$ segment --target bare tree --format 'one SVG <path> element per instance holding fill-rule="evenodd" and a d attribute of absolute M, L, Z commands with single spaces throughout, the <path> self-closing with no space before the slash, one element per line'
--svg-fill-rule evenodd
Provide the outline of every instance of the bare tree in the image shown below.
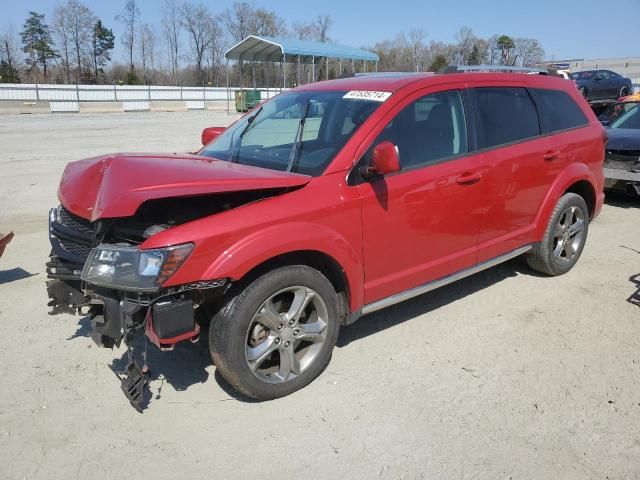
<path fill-rule="evenodd" d="M 309 40 L 315 38 L 315 29 L 313 24 L 301 22 L 295 22 L 292 26 L 292 32 L 295 38 L 302 40 Z"/>
<path fill-rule="evenodd" d="M 416 72 L 420 71 L 420 60 L 423 55 L 424 45 L 424 41 L 426 34 L 422 28 L 413 28 L 409 33 L 409 41 L 411 50 L 411 54 L 412 66 L 414 66 Z"/>
<path fill-rule="evenodd" d="M 474 46 L 477 40 L 471 28 L 467 26 L 462 26 L 455 36 L 457 43 L 455 62 L 462 65 L 468 64 Z"/>
<path fill-rule="evenodd" d="M 12 24 L 8 24 L 0 35 L 0 62 L 5 64 L 6 77 L 4 81 L 15 83 L 19 81 L 18 75 L 20 52 L 21 50 L 19 40 Z"/>
<path fill-rule="evenodd" d="M 125 31 L 122 39 L 122 43 L 128 51 L 129 63 L 130 72 L 134 70 L 134 53 L 136 30 L 136 26 L 140 13 L 135 0 L 127 0 L 123 13 L 116 16 L 115 19 L 123 24 Z"/>
<path fill-rule="evenodd" d="M 234 43 L 238 43 L 251 34 L 256 33 L 252 30 L 255 26 L 254 17 L 254 9 L 248 2 L 235 2 L 231 8 L 227 8 L 223 14 L 223 20 L 229 34 Z"/>
<path fill-rule="evenodd" d="M 139 46 L 143 75 L 145 76 L 145 80 L 148 80 L 147 69 L 150 69 L 152 73 L 155 68 L 154 61 L 156 45 L 156 36 L 154 28 L 152 25 L 146 23 L 140 26 L 139 41 Z"/>
<path fill-rule="evenodd" d="M 92 31 L 96 18 L 92 11 L 86 6 L 76 0 L 68 0 L 67 4 L 63 8 L 65 9 L 69 27 L 69 38 L 74 48 L 75 57 L 77 69 L 76 76 L 76 82 L 79 82 L 82 77 L 83 60 L 87 55 L 90 50 L 90 43 L 92 36 Z"/>
<path fill-rule="evenodd" d="M 219 77 L 218 73 L 220 64 L 223 57 L 226 46 L 223 31 L 219 19 L 213 16 L 209 32 L 210 37 L 209 48 L 207 59 L 208 67 L 211 76 L 211 80 L 217 86 L 219 82 Z"/>
<path fill-rule="evenodd" d="M 182 11 L 180 2 L 173 0 L 165 0 L 163 6 L 162 28 L 169 51 L 173 83 L 177 83 L 178 70 L 178 57 L 180 42 L 180 36 L 182 25 Z"/>
<path fill-rule="evenodd" d="M 195 6 L 189 3 L 184 3 L 182 7 L 182 25 L 187 32 L 189 36 L 191 52 L 191 59 L 195 62 L 196 72 L 199 82 L 205 81 L 205 74 L 203 65 L 205 54 L 213 41 L 212 32 L 214 21 L 213 17 L 208 8 L 203 5 Z"/>
<path fill-rule="evenodd" d="M 333 23 L 332 17 L 328 15 L 319 15 L 316 19 L 313 25 L 315 32 L 315 36 L 317 41 L 324 43 L 329 42 L 330 40 L 328 33 Z"/>
<path fill-rule="evenodd" d="M 514 51 L 514 59 L 513 61 L 514 65 L 518 63 L 524 67 L 529 67 L 543 60 L 544 55 L 544 51 L 538 40 L 530 38 L 515 38 L 514 41 L 515 46 Z"/>
<path fill-rule="evenodd" d="M 70 74 L 70 31 L 69 21 L 66 8 L 63 6 L 59 6 L 54 9 L 53 18 L 52 29 L 56 39 L 58 48 L 62 55 L 62 64 L 65 74 L 67 84 L 71 83 Z"/>

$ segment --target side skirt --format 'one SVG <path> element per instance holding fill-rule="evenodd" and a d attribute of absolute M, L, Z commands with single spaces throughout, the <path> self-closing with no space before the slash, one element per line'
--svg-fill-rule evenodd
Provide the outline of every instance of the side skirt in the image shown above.
<path fill-rule="evenodd" d="M 521 255 L 532 249 L 532 245 L 529 244 L 500 256 L 494 258 L 444 277 L 382 299 L 366 305 L 358 312 L 354 312 L 347 317 L 346 325 L 350 325 L 362 316 L 382 309 L 428 292 L 475 274 Z"/>

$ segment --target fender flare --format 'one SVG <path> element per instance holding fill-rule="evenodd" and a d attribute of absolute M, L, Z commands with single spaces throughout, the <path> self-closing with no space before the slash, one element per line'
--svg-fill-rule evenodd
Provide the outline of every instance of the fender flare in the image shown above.
<path fill-rule="evenodd" d="M 535 223 L 534 237 L 535 241 L 541 241 L 546 230 L 548 222 L 552 212 L 561 196 L 574 184 L 581 181 L 586 181 L 590 184 L 594 194 L 594 199 L 597 198 L 597 181 L 594 173 L 585 163 L 571 163 L 559 174 L 547 192 L 539 210 L 536 216 Z"/>
<path fill-rule="evenodd" d="M 308 222 L 290 222 L 269 227 L 253 233 L 237 241 L 223 251 L 207 269 L 204 278 L 228 278 L 239 280 L 256 267 L 280 255 L 304 251 L 318 252 L 332 258 L 343 270 L 349 294 L 350 311 L 358 310 L 364 302 L 364 274 L 361 257 L 348 241 L 335 231 L 322 225 Z"/>

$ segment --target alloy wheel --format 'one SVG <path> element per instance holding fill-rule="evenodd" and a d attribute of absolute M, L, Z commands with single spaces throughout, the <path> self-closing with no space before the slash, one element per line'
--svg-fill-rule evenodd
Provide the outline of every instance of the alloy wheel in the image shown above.
<path fill-rule="evenodd" d="M 247 331 L 245 345 L 245 357 L 248 367 L 256 377 L 267 383 L 282 383 L 291 381 L 312 365 L 321 350 L 327 335 L 328 313 L 327 307 L 321 296 L 313 289 L 303 286 L 292 286 L 277 292 L 269 297 L 258 309 L 253 316 Z"/>
<path fill-rule="evenodd" d="M 585 238 L 585 220 L 583 211 L 578 206 L 570 206 L 560 215 L 554 231 L 553 242 L 553 256 L 556 261 L 561 263 L 572 261 L 579 251 Z"/>

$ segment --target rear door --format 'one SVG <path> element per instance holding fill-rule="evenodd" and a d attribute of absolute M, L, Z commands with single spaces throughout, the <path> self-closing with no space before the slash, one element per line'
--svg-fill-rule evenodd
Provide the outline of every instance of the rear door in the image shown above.
<path fill-rule="evenodd" d="M 362 199 L 363 246 L 365 279 L 365 301 L 369 303 L 420 285 L 474 265 L 477 254 L 476 244 L 482 205 L 482 191 L 478 156 L 470 152 L 467 133 L 467 115 L 464 108 L 464 85 L 450 84 L 445 91 L 439 91 L 442 87 L 421 90 L 406 98 L 384 118 L 363 147 L 366 151 L 360 160 L 359 166 L 369 164 L 372 150 L 381 141 L 392 141 L 399 153 L 401 171 L 366 182 L 361 179 L 355 180 Z"/>
<path fill-rule="evenodd" d="M 549 137 L 541 135 L 541 127 L 536 105 L 528 90 L 522 85 L 514 82 L 508 86 L 502 81 L 500 86 L 488 84 L 471 88 L 470 92 L 476 117 L 477 133 L 477 147 L 483 155 L 483 186 L 486 196 L 478 242 L 478 263 L 514 250 L 530 242 L 532 237 L 535 217 L 546 192 L 559 168 L 560 154 L 554 149 Z"/>

